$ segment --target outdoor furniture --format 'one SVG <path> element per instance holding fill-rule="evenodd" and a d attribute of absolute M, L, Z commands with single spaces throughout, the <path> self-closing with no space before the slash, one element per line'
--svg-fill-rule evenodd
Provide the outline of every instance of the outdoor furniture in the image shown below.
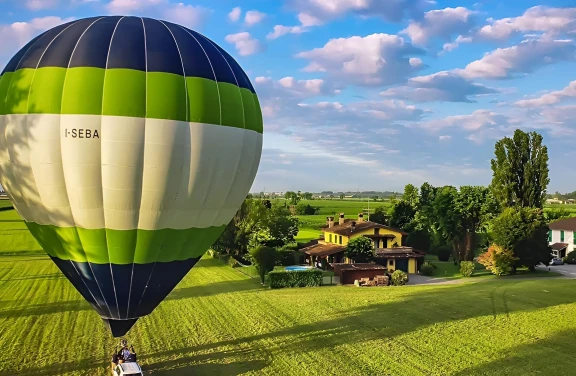
<path fill-rule="evenodd" d="M 387 281 L 388 279 L 389 278 L 384 275 L 378 275 L 380 276 L 375 276 L 376 284 L 379 286 L 386 286 L 388 281 Z"/>

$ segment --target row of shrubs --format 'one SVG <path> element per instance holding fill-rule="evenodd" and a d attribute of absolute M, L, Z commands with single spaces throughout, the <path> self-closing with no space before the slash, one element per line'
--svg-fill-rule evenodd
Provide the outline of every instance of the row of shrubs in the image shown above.
<path fill-rule="evenodd" d="M 576 251 L 573 251 L 563 258 L 563 262 L 569 264 L 576 264 Z"/>
<path fill-rule="evenodd" d="M 460 264 L 460 272 L 462 276 L 467 277 L 472 277 L 475 270 L 475 266 L 474 262 L 470 261 L 461 261 Z M 428 262 L 424 262 L 420 267 L 420 274 L 426 276 L 432 276 L 435 274 L 437 267 L 435 264 Z"/>
<path fill-rule="evenodd" d="M 321 270 L 315 269 L 300 271 L 273 271 L 268 274 L 268 278 L 269 288 L 274 289 L 296 287 L 314 287 L 322 285 L 323 274 Z"/>

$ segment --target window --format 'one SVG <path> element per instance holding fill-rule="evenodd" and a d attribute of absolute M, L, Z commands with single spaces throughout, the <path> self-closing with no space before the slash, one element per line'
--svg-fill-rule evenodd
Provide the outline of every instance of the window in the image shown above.
<path fill-rule="evenodd" d="M 573 232 L 573 244 L 575 244 L 576 246 L 576 232 Z"/>
<path fill-rule="evenodd" d="M 548 241 L 551 242 L 552 242 L 552 230 L 549 230 L 548 235 Z"/>
<path fill-rule="evenodd" d="M 342 242 L 342 236 L 339 236 L 339 243 L 341 246 Z"/>
<path fill-rule="evenodd" d="M 563 242 L 564 240 L 564 232 L 562 229 L 560 232 L 560 241 Z"/>
<path fill-rule="evenodd" d="M 380 228 L 375 228 L 375 234 L 378 235 L 380 231 Z"/>
<path fill-rule="evenodd" d="M 331 244 L 332 240 L 332 234 L 329 234 L 328 237 L 328 242 L 330 242 Z"/>

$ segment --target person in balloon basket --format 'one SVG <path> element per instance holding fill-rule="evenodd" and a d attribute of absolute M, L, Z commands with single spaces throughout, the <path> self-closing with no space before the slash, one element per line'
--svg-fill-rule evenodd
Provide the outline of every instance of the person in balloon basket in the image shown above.
<path fill-rule="evenodd" d="M 132 345 L 128 348 L 127 344 L 124 344 L 124 346 L 118 352 L 114 353 L 112 360 L 112 368 L 114 368 L 117 364 L 121 364 L 125 362 L 136 362 L 136 354 Z"/>

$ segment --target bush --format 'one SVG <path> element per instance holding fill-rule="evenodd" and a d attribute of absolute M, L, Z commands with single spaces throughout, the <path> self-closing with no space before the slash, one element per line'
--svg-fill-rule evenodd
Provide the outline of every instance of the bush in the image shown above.
<path fill-rule="evenodd" d="M 441 246 L 437 248 L 436 248 L 435 252 L 437 256 L 439 261 L 449 261 L 450 256 L 452 255 L 452 251 L 450 247 L 448 246 Z"/>
<path fill-rule="evenodd" d="M 494 274 L 498 276 L 509 274 L 512 269 L 512 265 L 518 258 L 514 256 L 513 252 L 496 245 L 491 245 L 485 253 L 481 254 L 478 258 L 478 262 L 483 265 Z"/>
<path fill-rule="evenodd" d="M 408 275 L 404 272 L 400 270 L 395 270 L 392 274 L 392 284 L 395 286 L 401 286 L 407 284 L 409 280 Z"/>
<path fill-rule="evenodd" d="M 435 265 L 428 262 L 424 262 L 420 267 L 420 274 L 426 276 L 431 276 L 434 274 L 436 267 Z"/>
<path fill-rule="evenodd" d="M 297 215 L 317 215 L 320 211 L 320 207 L 314 207 L 309 204 L 308 204 L 301 203 L 296 206 L 295 211 Z"/>
<path fill-rule="evenodd" d="M 311 269 L 313 270 L 297 271 L 273 271 L 268 274 L 269 280 L 269 285 L 271 289 L 295 287 L 305 287 L 322 286 L 322 271 L 317 269 Z"/>
<path fill-rule="evenodd" d="M 261 246 L 251 250 L 250 254 L 252 262 L 259 274 L 262 284 L 266 283 L 265 282 L 265 277 L 267 273 L 271 272 L 274 268 L 276 263 L 277 251 L 271 247 Z"/>
<path fill-rule="evenodd" d="M 462 261 L 460 264 L 460 272 L 462 276 L 467 277 L 472 277 L 474 273 L 475 267 L 474 262 L 470 261 Z"/>
<path fill-rule="evenodd" d="M 218 256 L 218 252 L 212 249 L 209 249 L 207 253 L 210 254 L 208 255 L 214 258 L 217 258 Z"/>
<path fill-rule="evenodd" d="M 568 264 L 576 264 L 576 251 L 571 251 L 573 252 L 568 253 L 566 257 L 564 262 Z"/>
<path fill-rule="evenodd" d="M 231 267 L 234 268 L 238 267 L 239 265 L 238 261 L 234 258 L 229 256 L 227 264 Z"/>

